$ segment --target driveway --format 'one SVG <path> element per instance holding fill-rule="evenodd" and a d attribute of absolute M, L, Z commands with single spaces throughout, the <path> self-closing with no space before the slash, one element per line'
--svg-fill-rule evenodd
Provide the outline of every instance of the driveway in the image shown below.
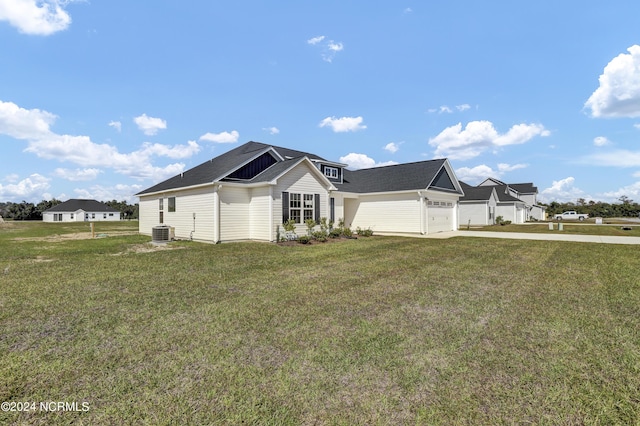
<path fill-rule="evenodd" d="M 510 239 L 538 240 L 549 241 L 560 241 L 581 242 L 596 243 L 617 244 L 640 245 L 640 237 L 608 236 L 569 234 L 563 234 L 559 232 L 551 234 L 523 233 L 501 232 L 459 230 L 425 235 L 409 234 L 376 233 L 380 235 L 392 235 L 438 239 L 446 239 L 456 237 L 474 237 L 487 238 Z"/>
<path fill-rule="evenodd" d="M 523 233 L 500 232 L 482 231 L 466 231 L 462 230 L 443 233 L 441 234 L 449 234 L 449 236 L 443 236 L 443 238 L 448 238 L 461 236 L 466 237 L 498 238 L 507 239 L 522 239 L 533 240 L 556 241 L 587 242 L 595 243 L 618 244 L 640 245 L 640 237 L 610 236 L 589 235 L 577 234 L 561 234 L 560 232 L 551 234 Z"/>

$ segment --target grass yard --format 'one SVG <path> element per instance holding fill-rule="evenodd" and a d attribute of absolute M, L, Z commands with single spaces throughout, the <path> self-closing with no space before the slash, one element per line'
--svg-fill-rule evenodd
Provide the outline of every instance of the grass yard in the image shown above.
<path fill-rule="evenodd" d="M 105 238 L 81 239 L 89 226 L 34 223 L 0 224 L 0 401 L 16 402 L 62 401 L 88 404 L 88 411 L 54 412 L 0 412 L 0 424 L 263 424 L 286 425 L 313 424 L 355 425 L 420 424 L 640 424 L 640 257 L 636 246 L 464 238 L 446 240 L 376 237 L 325 244 L 286 247 L 263 243 L 203 244 L 188 242 L 171 243 L 171 249 L 151 251 L 148 237 L 120 234 L 133 224 L 96 225 Z"/>
<path fill-rule="evenodd" d="M 595 225 L 571 223 L 563 222 L 563 231 L 558 231 L 558 223 L 554 221 L 554 230 L 549 230 L 549 226 L 547 222 L 542 223 L 520 224 L 499 225 L 495 225 L 473 228 L 470 230 L 477 231 L 508 232 L 538 233 L 563 234 L 561 233 L 573 234 L 595 235 L 614 236 L 629 236 L 640 237 L 640 224 L 635 223 L 621 224 L 609 224 Z M 467 230 L 466 226 L 461 226 L 460 230 Z M 631 228 L 629 229 L 621 229 L 623 228 Z"/>

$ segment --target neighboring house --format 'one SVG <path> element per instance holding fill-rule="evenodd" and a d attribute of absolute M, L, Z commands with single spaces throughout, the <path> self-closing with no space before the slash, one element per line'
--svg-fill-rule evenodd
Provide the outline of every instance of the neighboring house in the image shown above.
<path fill-rule="evenodd" d="M 494 186 L 481 186 L 473 187 L 461 181 L 460 182 L 465 195 L 459 199 L 459 220 L 461 228 L 468 225 L 481 225 L 483 226 L 495 224 L 496 212 L 499 200 Z"/>
<path fill-rule="evenodd" d="M 531 183 L 508 184 L 494 178 L 488 178 L 477 186 L 473 187 L 461 182 L 465 194 L 460 200 L 460 221 L 461 225 L 469 224 L 474 225 L 487 225 L 494 224 L 496 217 L 502 216 L 503 220 L 507 220 L 517 224 L 532 220 L 544 220 L 546 216 L 545 207 L 537 204 L 536 196 L 538 192 L 536 187 Z"/>
<path fill-rule="evenodd" d="M 43 212 L 43 222 L 79 222 L 88 221 L 92 222 L 103 221 L 120 221 L 120 212 L 102 203 L 95 200 L 81 199 L 70 199 Z"/>
<path fill-rule="evenodd" d="M 140 199 L 139 232 L 151 236 L 153 227 L 162 224 L 174 228 L 176 238 L 185 238 L 213 242 L 240 240 L 254 240 L 275 241 L 285 221 L 292 219 L 297 223 L 298 235 L 306 231 L 305 220 L 310 219 L 317 221 L 324 217 L 335 222 L 342 218 L 348 228 L 370 228 L 376 232 L 429 233 L 454 230 L 458 227 L 458 198 L 464 193 L 448 161 L 443 159 L 352 171 L 346 169 L 346 164 L 329 161 L 310 153 L 254 142 L 249 142 L 219 156 L 136 194 Z"/>

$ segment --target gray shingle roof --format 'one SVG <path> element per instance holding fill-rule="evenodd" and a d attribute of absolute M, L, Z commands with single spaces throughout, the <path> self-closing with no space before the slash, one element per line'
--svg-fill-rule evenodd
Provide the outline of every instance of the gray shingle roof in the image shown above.
<path fill-rule="evenodd" d="M 311 159 L 315 159 L 327 161 L 322 158 L 313 154 L 281 147 L 250 141 L 238 147 L 182 173 L 157 184 L 138 193 L 135 195 L 141 195 L 156 192 L 211 183 L 222 178 L 230 173 L 265 150 L 272 148 L 281 156 L 286 159 L 291 158 L 298 158 L 306 156 Z M 247 182 L 261 182 L 270 180 L 268 171 L 272 168 L 277 169 L 283 166 L 277 163 L 269 169 Z"/>
<path fill-rule="evenodd" d="M 211 183 L 223 178 L 241 166 L 270 148 L 274 149 L 285 160 L 277 162 L 250 180 L 236 181 L 240 183 L 250 183 L 269 182 L 285 171 L 303 157 L 324 162 L 328 161 L 314 154 L 251 141 L 171 178 L 157 184 L 136 194 L 139 195 Z M 434 160 L 402 164 L 354 171 L 344 170 L 344 183 L 336 184 L 341 191 L 360 193 L 426 189 L 432 182 L 445 163 L 445 159 Z"/>
<path fill-rule="evenodd" d="M 354 171 L 344 170 L 344 183 L 336 186 L 342 191 L 360 193 L 385 192 L 390 191 L 415 190 L 427 189 L 444 164 L 445 159 L 433 160 L 364 169 Z"/>
<path fill-rule="evenodd" d="M 493 186 L 470 186 L 464 182 L 460 181 L 460 185 L 461 185 L 465 195 L 459 199 L 461 201 L 488 201 L 495 187 Z"/>
<path fill-rule="evenodd" d="M 119 213 L 119 211 L 110 207 L 103 203 L 99 202 L 95 200 L 83 199 L 70 199 L 47 210 L 44 212 L 74 212 L 80 210 L 88 212 L 96 212 Z"/>
<path fill-rule="evenodd" d="M 538 189 L 532 184 L 534 183 L 518 183 L 514 184 L 508 184 L 510 187 L 514 189 L 521 194 L 525 194 L 538 193 Z"/>

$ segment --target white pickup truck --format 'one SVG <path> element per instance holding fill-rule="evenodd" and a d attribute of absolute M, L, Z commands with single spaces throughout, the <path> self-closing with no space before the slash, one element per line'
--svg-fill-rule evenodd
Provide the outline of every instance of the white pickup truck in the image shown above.
<path fill-rule="evenodd" d="M 588 218 L 588 214 L 580 214 L 575 211 L 566 211 L 561 214 L 556 214 L 554 217 L 555 220 L 577 220 L 582 221 Z"/>

